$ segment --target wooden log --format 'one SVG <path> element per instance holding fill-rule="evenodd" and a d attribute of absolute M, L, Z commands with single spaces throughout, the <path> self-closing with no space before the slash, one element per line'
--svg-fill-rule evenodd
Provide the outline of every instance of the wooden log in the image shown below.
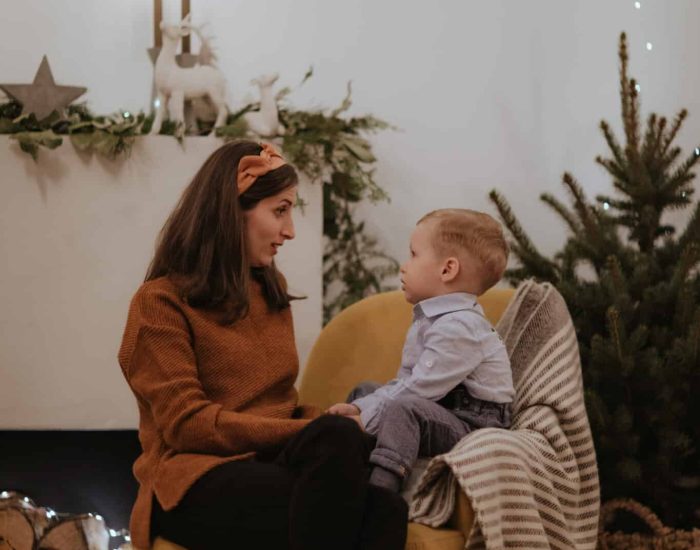
<path fill-rule="evenodd" d="M 34 529 L 30 520 L 27 515 L 23 510 L 10 507 L 0 509 L 0 549 L 15 550 L 32 550 L 34 546 L 35 536 Z"/>
<path fill-rule="evenodd" d="M 39 542 L 38 550 L 108 550 L 109 538 L 109 533 L 104 521 L 101 517 L 90 514 L 86 514 L 61 520 L 47 529 Z"/>

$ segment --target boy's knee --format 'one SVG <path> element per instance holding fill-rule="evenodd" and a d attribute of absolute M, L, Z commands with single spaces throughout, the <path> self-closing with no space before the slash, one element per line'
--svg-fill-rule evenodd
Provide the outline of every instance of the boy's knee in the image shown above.
<path fill-rule="evenodd" d="M 386 417 L 401 416 L 413 415 L 420 411 L 424 400 L 418 397 L 401 397 L 390 401 L 386 406 L 385 415 Z"/>

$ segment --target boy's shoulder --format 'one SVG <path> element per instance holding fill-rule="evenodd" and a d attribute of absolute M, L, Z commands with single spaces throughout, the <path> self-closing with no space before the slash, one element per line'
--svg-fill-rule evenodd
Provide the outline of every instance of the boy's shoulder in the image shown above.
<path fill-rule="evenodd" d="M 494 328 L 482 312 L 477 309 L 461 309 L 448 312 L 434 318 L 431 327 L 431 331 L 438 331 L 442 333 L 449 332 L 467 332 L 474 337 L 485 337 L 493 332 Z"/>
<path fill-rule="evenodd" d="M 445 323 L 456 322 L 465 324 L 476 327 L 483 326 L 491 327 L 491 324 L 485 316 L 481 307 L 478 305 L 471 307 L 465 307 L 448 311 L 434 317 L 433 323 Z"/>

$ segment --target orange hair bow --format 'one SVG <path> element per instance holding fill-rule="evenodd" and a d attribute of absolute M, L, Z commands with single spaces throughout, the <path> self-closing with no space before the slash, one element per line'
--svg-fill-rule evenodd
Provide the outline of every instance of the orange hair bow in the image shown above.
<path fill-rule="evenodd" d="M 258 177 L 262 176 L 273 170 L 282 166 L 287 163 L 272 145 L 265 143 L 261 143 L 262 149 L 259 155 L 248 155 L 241 158 L 238 167 L 237 179 L 238 195 L 242 195 L 245 191 L 251 187 Z"/>

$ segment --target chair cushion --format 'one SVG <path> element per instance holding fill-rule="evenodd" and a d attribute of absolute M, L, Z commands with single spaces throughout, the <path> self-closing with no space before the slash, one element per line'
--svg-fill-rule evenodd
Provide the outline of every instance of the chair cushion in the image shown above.
<path fill-rule="evenodd" d="M 444 528 L 432 528 L 415 523 L 409 523 L 407 540 L 405 550 L 463 550 L 465 545 L 465 538 L 459 530 Z"/>

